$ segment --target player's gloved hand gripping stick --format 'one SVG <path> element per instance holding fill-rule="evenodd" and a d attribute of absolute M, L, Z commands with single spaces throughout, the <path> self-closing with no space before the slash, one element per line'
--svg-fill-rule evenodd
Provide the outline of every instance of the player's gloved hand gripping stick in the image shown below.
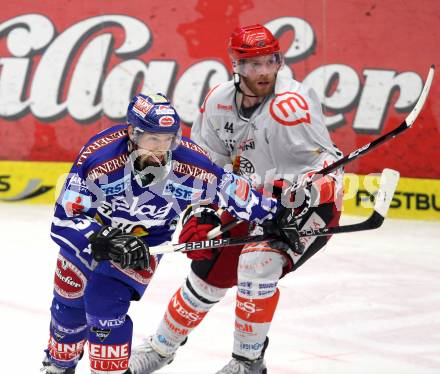
<path fill-rule="evenodd" d="M 286 242 L 286 236 L 293 240 L 294 236 L 302 237 L 311 236 L 320 236 L 361 231 L 375 229 L 381 226 L 386 216 L 399 180 L 399 173 L 391 169 L 384 169 L 381 175 L 379 189 L 376 194 L 374 209 L 372 215 L 366 220 L 356 224 L 334 227 L 326 227 L 315 229 L 309 229 L 301 231 L 297 231 L 295 223 L 288 220 L 294 218 L 283 217 L 283 220 L 276 220 L 274 223 L 279 225 L 278 230 L 284 234 L 275 233 L 275 237 L 271 238 L 271 233 L 267 233 L 262 235 L 239 238 L 228 238 L 212 239 L 201 241 L 178 244 L 165 244 L 149 248 L 150 254 L 156 254 L 174 252 L 184 252 L 229 246 L 240 245 L 265 241 L 270 240 L 282 241 Z M 292 245 L 289 241 L 287 244 Z"/>
<path fill-rule="evenodd" d="M 214 239 L 178 244 L 165 244 L 149 248 L 141 239 L 135 236 L 123 234 L 121 230 L 107 226 L 103 227 L 98 233 L 94 234 L 89 238 L 94 259 L 98 261 L 105 260 L 111 260 L 119 264 L 124 268 L 144 269 L 148 267 L 150 255 L 174 252 L 185 252 L 253 243 L 271 240 L 284 242 L 296 253 L 301 254 L 303 249 L 299 241 L 299 237 L 312 236 L 319 236 L 375 229 L 381 226 L 385 218 L 393 197 L 399 178 L 399 173 L 391 169 L 384 169 L 381 176 L 379 189 L 376 194 L 373 214 L 366 220 L 356 224 L 334 227 L 327 227 L 297 231 L 296 227 L 294 210 L 283 208 L 274 221 L 266 223 L 263 235 L 240 238 L 228 238 Z"/>
<path fill-rule="evenodd" d="M 98 232 L 93 234 L 89 239 L 93 257 L 96 261 L 109 260 L 119 263 L 122 268 L 141 269 L 145 269 L 149 267 L 149 257 L 150 255 L 148 245 L 140 238 L 136 236 L 124 234 L 121 230 L 110 226 L 103 226 Z"/>

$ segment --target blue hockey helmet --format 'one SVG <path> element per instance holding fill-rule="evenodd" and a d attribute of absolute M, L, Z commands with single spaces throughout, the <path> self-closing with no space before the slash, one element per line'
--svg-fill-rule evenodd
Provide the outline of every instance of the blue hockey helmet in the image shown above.
<path fill-rule="evenodd" d="M 176 138 L 172 145 L 174 149 L 180 142 L 181 135 L 180 122 L 180 118 L 175 109 L 171 105 L 169 99 L 164 95 L 159 93 L 157 94 L 137 94 L 131 101 L 128 107 L 127 114 L 127 123 L 133 126 L 133 134 L 135 139 L 144 133 L 174 134 Z"/>
<path fill-rule="evenodd" d="M 162 94 L 137 94 L 131 101 L 128 107 L 127 114 L 127 124 L 131 126 L 129 147 L 130 159 L 136 179 L 140 186 L 144 187 L 163 180 L 169 173 L 171 169 L 171 156 L 172 152 L 180 143 L 181 138 L 180 119 L 175 109 L 171 106 L 170 102 L 166 96 Z"/>

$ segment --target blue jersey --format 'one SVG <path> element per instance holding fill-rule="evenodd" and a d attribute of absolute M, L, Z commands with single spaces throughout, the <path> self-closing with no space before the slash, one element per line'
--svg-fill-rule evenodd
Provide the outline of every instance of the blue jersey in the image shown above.
<path fill-rule="evenodd" d="M 55 214 L 52 226 L 51 235 L 55 242 L 63 248 L 67 248 L 87 269 L 93 270 L 96 266 L 91 255 L 88 239 L 93 232 L 97 232 L 102 225 L 110 225 L 121 229 L 125 232 L 140 236 L 152 247 L 170 240 L 175 229 L 179 214 L 190 204 L 213 203 L 242 219 L 258 223 L 273 218 L 278 206 L 276 200 L 263 197 L 260 193 L 252 190 L 248 180 L 227 172 L 214 164 L 204 150 L 189 139 L 183 138 L 178 148 L 172 152 L 168 173 L 163 179 L 146 187 L 141 187 L 134 174 L 128 151 L 127 125 L 116 125 L 94 136 L 83 148 L 75 161 L 61 193 L 56 203 Z"/>

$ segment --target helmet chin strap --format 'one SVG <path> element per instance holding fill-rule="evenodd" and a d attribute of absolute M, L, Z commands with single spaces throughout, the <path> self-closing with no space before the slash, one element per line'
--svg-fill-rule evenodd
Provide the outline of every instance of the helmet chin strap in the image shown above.
<path fill-rule="evenodd" d="M 257 98 L 260 96 L 256 95 L 249 95 L 243 92 L 243 91 L 240 86 L 241 80 L 241 75 L 235 72 L 233 74 L 234 87 L 235 85 L 236 90 L 244 96 L 250 97 L 253 98 Z"/>

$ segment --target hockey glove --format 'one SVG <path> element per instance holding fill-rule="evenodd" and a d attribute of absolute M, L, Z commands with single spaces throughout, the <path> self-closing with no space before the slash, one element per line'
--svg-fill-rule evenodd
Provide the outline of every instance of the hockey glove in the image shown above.
<path fill-rule="evenodd" d="M 191 208 L 187 211 L 182 219 L 182 229 L 179 238 L 179 243 L 183 243 L 207 240 L 207 236 L 210 230 L 211 230 L 217 226 L 221 225 L 221 221 L 215 210 L 209 207 L 198 207 L 194 209 Z M 198 260 L 211 259 L 215 250 L 213 249 L 206 249 L 204 250 L 198 250 L 186 252 L 188 257 L 193 260 Z"/>
<path fill-rule="evenodd" d="M 311 176 L 307 176 L 302 179 L 300 186 L 292 191 L 294 186 L 287 180 L 275 180 L 273 183 L 273 197 L 279 199 L 283 205 L 294 209 L 296 220 L 304 216 L 312 205 L 313 207 L 319 198 L 319 195 L 316 190 L 316 186 L 312 182 Z"/>
<path fill-rule="evenodd" d="M 278 211 L 274 220 L 264 222 L 262 225 L 265 235 L 275 240 L 270 244 L 275 248 L 276 248 L 288 251 L 290 250 L 299 255 L 303 254 L 304 250 L 304 246 L 300 241 L 300 240 L 296 225 L 296 221 L 295 210 L 281 206 Z"/>
<path fill-rule="evenodd" d="M 91 249 L 93 257 L 96 261 L 108 260 L 112 259 L 110 255 L 110 241 L 116 237 L 122 235 L 122 231 L 120 229 L 114 228 L 110 226 L 103 226 L 99 231 L 94 233 L 89 239 L 91 245 Z"/>
<path fill-rule="evenodd" d="M 91 248 L 93 256 L 96 261 L 109 260 L 119 263 L 122 268 L 141 269 L 145 269 L 149 267 L 149 249 L 146 243 L 136 236 L 123 234 L 121 230 L 107 226 L 103 226 L 100 231 L 92 235 L 89 240 L 91 244 Z"/>

